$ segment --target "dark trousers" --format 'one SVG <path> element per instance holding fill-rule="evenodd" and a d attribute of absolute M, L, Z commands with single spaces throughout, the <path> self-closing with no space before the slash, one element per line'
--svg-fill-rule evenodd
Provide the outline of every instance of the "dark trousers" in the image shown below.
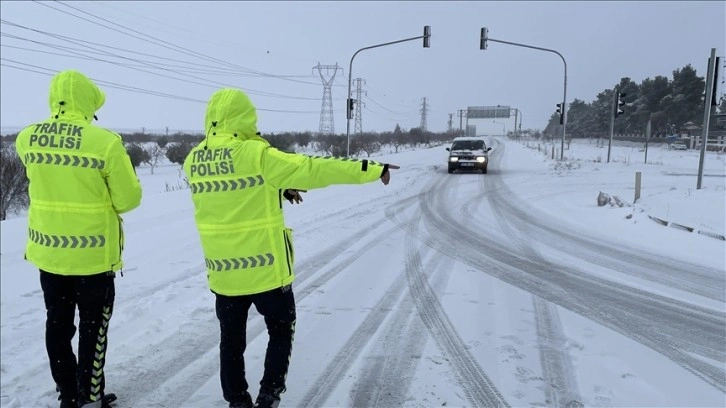
<path fill-rule="evenodd" d="M 254 304 L 258 312 L 264 317 L 269 336 L 264 365 L 264 374 L 260 384 L 260 392 L 278 395 L 285 391 L 285 382 L 290 359 L 295 327 L 296 316 L 294 296 L 291 285 L 258 294 L 239 296 L 227 296 L 216 294 L 216 313 L 220 323 L 221 336 L 220 349 L 220 375 L 224 399 L 229 402 L 243 401 L 248 389 L 248 384 L 245 377 L 244 353 L 246 348 L 246 329 L 249 307 Z"/>
<path fill-rule="evenodd" d="M 45 340 L 52 376 L 63 398 L 75 398 L 84 402 L 98 401 L 104 394 L 105 379 L 103 370 L 105 363 L 108 325 L 112 312 L 115 295 L 114 273 L 109 272 L 86 276 L 62 276 L 40 270 L 40 279 L 47 314 Z M 77 328 L 74 323 L 76 306 L 79 311 L 79 321 L 78 360 L 73 352 L 72 341 Z"/>

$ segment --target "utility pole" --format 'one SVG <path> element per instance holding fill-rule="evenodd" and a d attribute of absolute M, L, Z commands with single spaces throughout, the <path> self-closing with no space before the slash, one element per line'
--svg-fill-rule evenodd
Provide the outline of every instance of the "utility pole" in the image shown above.
<path fill-rule="evenodd" d="M 355 116 L 354 133 L 358 134 L 362 133 L 362 95 L 364 92 L 361 85 L 365 83 L 364 79 L 359 78 L 354 79 L 356 86 L 356 93 Z"/>
<path fill-rule="evenodd" d="M 711 112 L 712 108 L 716 105 L 716 101 L 714 97 L 716 80 L 717 64 L 718 62 L 715 55 L 716 49 L 712 47 L 710 57 L 708 61 L 708 70 L 706 74 L 706 81 L 704 117 L 703 122 L 699 163 L 697 182 L 697 189 L 701 189 L 702 185 L 705 153 L 707 149 L 708 136 Z"/>
<path fill-rule="evenodd" d="M 452 131 L 453 119 L 453 113 L 449 113 L 449 119 L 447 123 L 448 125 L 448 132 L 450 132 Z"/>
<path fill-rule="evenodd" d="M 427 98 L 423 96 L 422 101 L 422 106 L 420 111 L 421 113 L 421 119 L 419 128 L 423 131 L 427 131 L 427 111 L 428 113 Z"/>
<path fill-rule="evenodd" d="M 460 120 L 460 124 L 459 129 L 461 133 L 463 130 L 463 118 L 465 115 L 466 110 L 460 109 L 461 110 L 457 110 L 458 115 Z"/>
<path fill-rule="evenodd" d="M 645 156 L 644 163 L 647 164 L 648 149 L 649 139 L 651 135 L 651 124 L 652 112 L 650 117 L 647 123 L 646 130 L 645 154 Z"/>
<path fill-rule="evenodd" d="M 331 87 L 338 70 L 344 70 L 336 64 L 334 65 L 323 65 L 319 64 L 312 69 L 317 69 L 323 83 L 324 89 L 321 106 L 321 110 L 319 126 L 319 130 L 320 134 L 334 134 L 334 122 Z M 324 69 L 326 76 L 322 74 Z M 332 69 L 332 75 L 329 74 Z M 325 77 L 329 75 L 329 79 Z"/>

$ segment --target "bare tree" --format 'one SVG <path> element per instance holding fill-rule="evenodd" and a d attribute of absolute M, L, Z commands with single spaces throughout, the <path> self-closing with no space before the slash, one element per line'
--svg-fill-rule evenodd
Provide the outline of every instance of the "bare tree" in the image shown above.
<path fill-rule="evenodd" d="M 14 148 L 10 145 L 3 145 L 0 149 L 0 219 L 5 220 L 9 212 L 15 212 L 27 208 L 29 201 L 28 189 L 29 183 L 24 167 Z"/>
<path fill-rule="evenodd" d="M 358 142 L 359 150 L 365 152 L 369 158 L 372 153 L 380 152 L 381 146 L 380 138 L 376 135 L 371 133 L 362 133 L 364 134 L 357 135 L 355 139 Z"/>
<path fill-rule="evenodd" d="M 154 144 L 149 144 L 144 147 L 144 149 L 148 154 L 149 158 L 148 162 L 151 170 L 151 174 L 154 174 L 154 169 L 160 163 L 161 158 L 165 157 L 165 150 L 156 143 L 152 143 Z"/>

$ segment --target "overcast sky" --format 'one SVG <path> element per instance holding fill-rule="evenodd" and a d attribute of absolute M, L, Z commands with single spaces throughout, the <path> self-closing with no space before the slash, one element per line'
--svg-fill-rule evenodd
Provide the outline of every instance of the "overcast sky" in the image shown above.
<path fill-rule="evenodd" d="M 711 47 L 722 57 L 726 46 L 726 2 L 631 1 L 501 2 L 414 2 L 301 2 L 189 2 L 57 2 L 1 1 L 2 24 L 0 120 L 4 132 L 49 117 L 48 90 L 51 73 L 73 68 L 98 81 L 108 98 L 98 114 L 100 125 L 119 130 L 203 130 L 205 103 L 216 89 L 230 86 L 247 90 L 259 110 L 258 128 L 264 132 L 319 130 L 323 87 L 316 65 L 340 65 L 332 86 L 335 132 L 346 133 L 345 103 L 350 59 L 358 48 L 423 35 L 423 25 L 431 25 L 431 48 L 423 48 L 421 39 L 364 51 L 354 58 L 352 77 L 364 79 L 362 125 L 364 130 L 391 131 L 398 122 L 403 129 L 420 126 L 422 98 L 428 100 L 427 128 L 434 131 L 446 131 L 450 113 L 454 113 L 453 126 L 459 128 L 457 110 L 472 106 L 509 105 L 523 113 L 523 128 L 543 128 L 563 96 L 564 66 L 557 54 L 490 42 L 486 52 L 479 49 L 480 27 L 488 26 L 490 38 L 554 49 L 563 55 L 567 63 L 567 99 L 593 100 L 598 92 L 616 85 L 625 75 L 637 82 L 660 75 L 672 76 L 672 71 L 690 63 L 703 77 Z M 512 129 L 514 119 L 471 121 L 478 133 L 499 134 Z"/>

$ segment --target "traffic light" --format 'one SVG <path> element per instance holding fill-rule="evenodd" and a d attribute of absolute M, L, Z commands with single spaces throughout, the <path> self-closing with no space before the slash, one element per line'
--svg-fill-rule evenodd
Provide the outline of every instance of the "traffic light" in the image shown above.
<path fill-rule="evenodd" d="M 351 119 L 353 118 L 354 100 L 355 99 L 349 98 L 347 100 L 347 119 Z"/>
<path fill-rule="evenodd" d="M 430 46 L 430 42 L 431 30 L 430 26 L 426 25 L 425 27 L 424 25 L 423 47 L 425 48 L 429 48 Z"/>
<path fill-rule="evenodd" d="M 718 97 L 717 99 L 718 89 L 719 68 L 721 65 L 722 57 L 716 57 L 715 71 L 713 77 L 713 86 L 712 95 L 711 106 L 718 106 Z"/>
<path fill-rule="evenodd" d="M 482 50 L 486 50 L 487 48 L 488 32 L 488 28 L 484 27 L 481 28 L 480 45 L 480 49 Z"/>
<path fill-rule="evenodd" d="M 564 105 L 562 103 L 558 103 L 557 106 L 557 111 L 556 111 L 560 118 L 560 124 L 563 124 L 564 115 L 562 106 Z"/>
<path fill-rule="evenodd" d="M 622 92 L 618 92 L 617 99 L 617 101 L 615 109 L 615 117 L 616 117 L 624 113 L 624 111 L 620 108 L 625 105 L 625 102 L 621 99 L 626 96 L 626 93 Z"/>

